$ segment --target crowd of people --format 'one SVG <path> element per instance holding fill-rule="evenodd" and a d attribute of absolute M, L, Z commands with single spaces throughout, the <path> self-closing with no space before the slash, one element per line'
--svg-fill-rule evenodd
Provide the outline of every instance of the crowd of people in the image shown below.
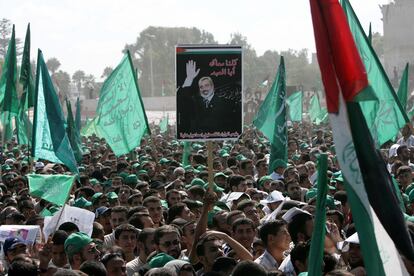
<path fill-rule="evenodd" d="M 317 190 L 317 157 L 322 152 L 328 155 L 328 183 L 326 232 L 322 271 L 324 275 L 365 275 L 364 263 L 340 168 L 338 164 L 331 132 L 327 126 L 317 127 L 305 123 L 290 125 L 288 133 L 288 161 L 276 160 L 269 165 L 269 141 L 260 133 L 248 125 L 238 141 L 213 142 L 213 183 L 208 183 L 207 151 L 205 143 L 191 142 L 191 153 L 187 156 L 183 143 L 174 139 L 171 131 L 160 135 L 156 125 L 135 151 L 127 155 L 116 157 L 104 140 L 94 136 L 83 138 L 83 158 L 78 167 L 80 174 L 73 187 L 67 204 L 95 213 L 92 235 L 81 232 L 76 222 L 67 221 L 59 225 L 49 237 L 40 235 L 34 244 L 28 244 L 18 237 L 5 238 L 2 245 L 0 271 L 1 275 L 168 275 L 188 276 L 193 275 L 256 275 L 306 275 L 314 218 Z M 28 156 L 28 147 L 13 140 L 5 144 L 2 156 L 0 195 L 0 225 L 38 225 L 43 229 L 45 216 L 53 215 L 60 207 L 30 195 L 27 174 L 71 174 L 64 165 L 41 160 L 32 161 Z M 405 207 L 408 228 L 414 235 L 414 188 L 413 179 L 414 159 L 414 138 L 411 127 L 405 126 L 396 145 L 386 144 L 383 149 L 384 160 L 398 183 Z M 412 264 L 406 263 L 409 271 L 413 273 Z"/>

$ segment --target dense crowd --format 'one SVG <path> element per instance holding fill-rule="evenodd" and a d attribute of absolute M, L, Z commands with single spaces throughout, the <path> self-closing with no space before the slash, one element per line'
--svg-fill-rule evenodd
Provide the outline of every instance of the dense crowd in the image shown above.
<path fill-rule="evenodd" d="M 172 132 L 160 134 L 157 127 L 153 126 L 153 134 L 144 138 L 134 152 L 124 156 L 116 157 L 104 140 L 96 137 L 83 137 L 83 158 L 78 167 L 80 175 L 74 184 L 67 204 L 88 210 L 95 214 L 92 235 L 80 232 L 76 221 L 64 221 L 48 238 L 41 233 L 34 244 L 28 244 L 18 237 L 5 238 L 2 246 L 0 271 L 2 275 L 154 275 L 235 275 L 306 275 L 314 218 L 317 190 L 317 156 L 323 152 L 328 154 L 328 183 L 326 233 L 322 272 L 326 275 L 365 275 L 364 263 L 340 168 L 337 162 L 331 133 L 327 126 L 317 128 L 305 123 L 290 125 L 288 139 L 288 162 L 278 159 L 269 164 L 269 143 L 263 135 L 248 126 L 238 141 L 213 142 L 213 185 L 208 184 L 207 150 L 205 143 L 192 142 L 190 155 L 185 154 L 183 142 L 174 139 Z M 1 160 L 0 209 L 0 225 L 38 225 L 43 229 L 45 217 L 53 215 L 61 208 L 29 194 L 27 174 L 70 174 L 64 165 L 41 160 L 31 161 L 26 145 L 19 145 L 13 140 L 5 145 Z M 384 159 L 397 182 L 403 200 L 408 228 L 414 235 L 414 187 L 413 181 L 414 141 L 410 125 L 402 128 L 402 135 L 395 145 L 390 144 L 383 146 Z M 406 262 L 407 269 L 413 274 L 413 264 Z"/>

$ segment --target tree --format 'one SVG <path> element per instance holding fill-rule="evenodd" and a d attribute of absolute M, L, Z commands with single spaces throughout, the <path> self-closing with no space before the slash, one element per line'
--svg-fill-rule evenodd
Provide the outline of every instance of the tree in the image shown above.
<path fill-rule="evenodd" d="M 95 77 L 91 74 L 89 74 L 85 76 L 84 81 L 84 93 L 87 97 L 89 99 L 93 99 L 97 98 L 98 94 L 96 87 Z"/>
<path fill-rule="evenodd" d="M 171 50 L 178 44 L 185 44 L 183 43 L 193 44 L 206 43 L 213 44 L 217 43 L 211 33 L 194 28 L 174 27 L 175 28 L 165 27 L 156 27 L 150 26 L 141 32 L 137 38 L 135 43 L 125 45 L 123 52 L 130 51 L 133 61 L 134 67 L 138 69 L 139 84 L 142 95 L 150 97 L 152 89 L 154 92 L 154 96 L 161 96 L 163 87 L 166 95 L 174 95 L 176 90 L 175 83 L 175 53 Z M 152 82 L 155 86 L 151 89 Z M 152 62 L 152 71 L 151 69 Z"/>
<path fill-rule="evenodd" d="M 105 67 L 105 68 L 101 76 L 101 78 L 105 78 L 109 77 L 109 75 L 113 72 L 113 68 L 111 67 Z"/>
<path fill-rule="evenodd" d="M 60 70 L 54 74 L 53 77 L 58 93 L 62 99 L 71 97 L 70 96 L 70 83 L 71 81 L 70 76 L 68 73 L 61 70 Z"/>
<path fill-rule="evenodd" d="M 7 52 L 8 45 L 10 38 L 12 30 L 12 24 L 10 20 L 5 18 L 1 18 L 3 19 L 0 19 L 0 58 L 1 56 L 2 60 Z M 19 57 L 22 53 L 22 43 L 21 39 L 16 37 L 15 41 L 16 43 L 16 56 Z"/>
<path fill-rule="evenodd" d="M 46 64 L 52 75 L 57 71 L 61 64 L 57 58 L 53 57 L 47 60 Z"/>
<path fill-rule="evenodd" d="M 77 70 L 72 76 L 72 79 L 75 83 L 77 87 L 78 92 L 80 92 L 82 88 L 82 85 L 85 79 L 85 72 L 81 70 Z"/>

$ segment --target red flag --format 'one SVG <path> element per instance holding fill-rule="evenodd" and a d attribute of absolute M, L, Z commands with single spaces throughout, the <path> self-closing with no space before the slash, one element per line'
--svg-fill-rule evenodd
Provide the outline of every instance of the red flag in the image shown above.
<path fill-rule="evenodd" d="M 366 71 L 358 52 L 342 8 L 337 0 L 310 0 L 310 2 L 318 60 L 327 97 L 327 106 L 329 112 L 338 112 L 338 106 L 339 92 L 341 91 L 346 101 L 350 101 L 361 91 L 368 86 L 368 81 Z"/>

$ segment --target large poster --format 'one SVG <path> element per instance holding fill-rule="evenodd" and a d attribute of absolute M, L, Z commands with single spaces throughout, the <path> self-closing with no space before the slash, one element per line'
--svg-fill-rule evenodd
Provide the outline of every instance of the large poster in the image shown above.
<path fill-rule="evenodd" d="M 236 139 L 241 135 L 242 127 L 242 47 L 238 46 L 216 45 L 212 46 L 200 45 L 180 45 L 176 47 L 176 53 L 177 117 L 177 138 L 183 140 L 213 140 Z"/>

